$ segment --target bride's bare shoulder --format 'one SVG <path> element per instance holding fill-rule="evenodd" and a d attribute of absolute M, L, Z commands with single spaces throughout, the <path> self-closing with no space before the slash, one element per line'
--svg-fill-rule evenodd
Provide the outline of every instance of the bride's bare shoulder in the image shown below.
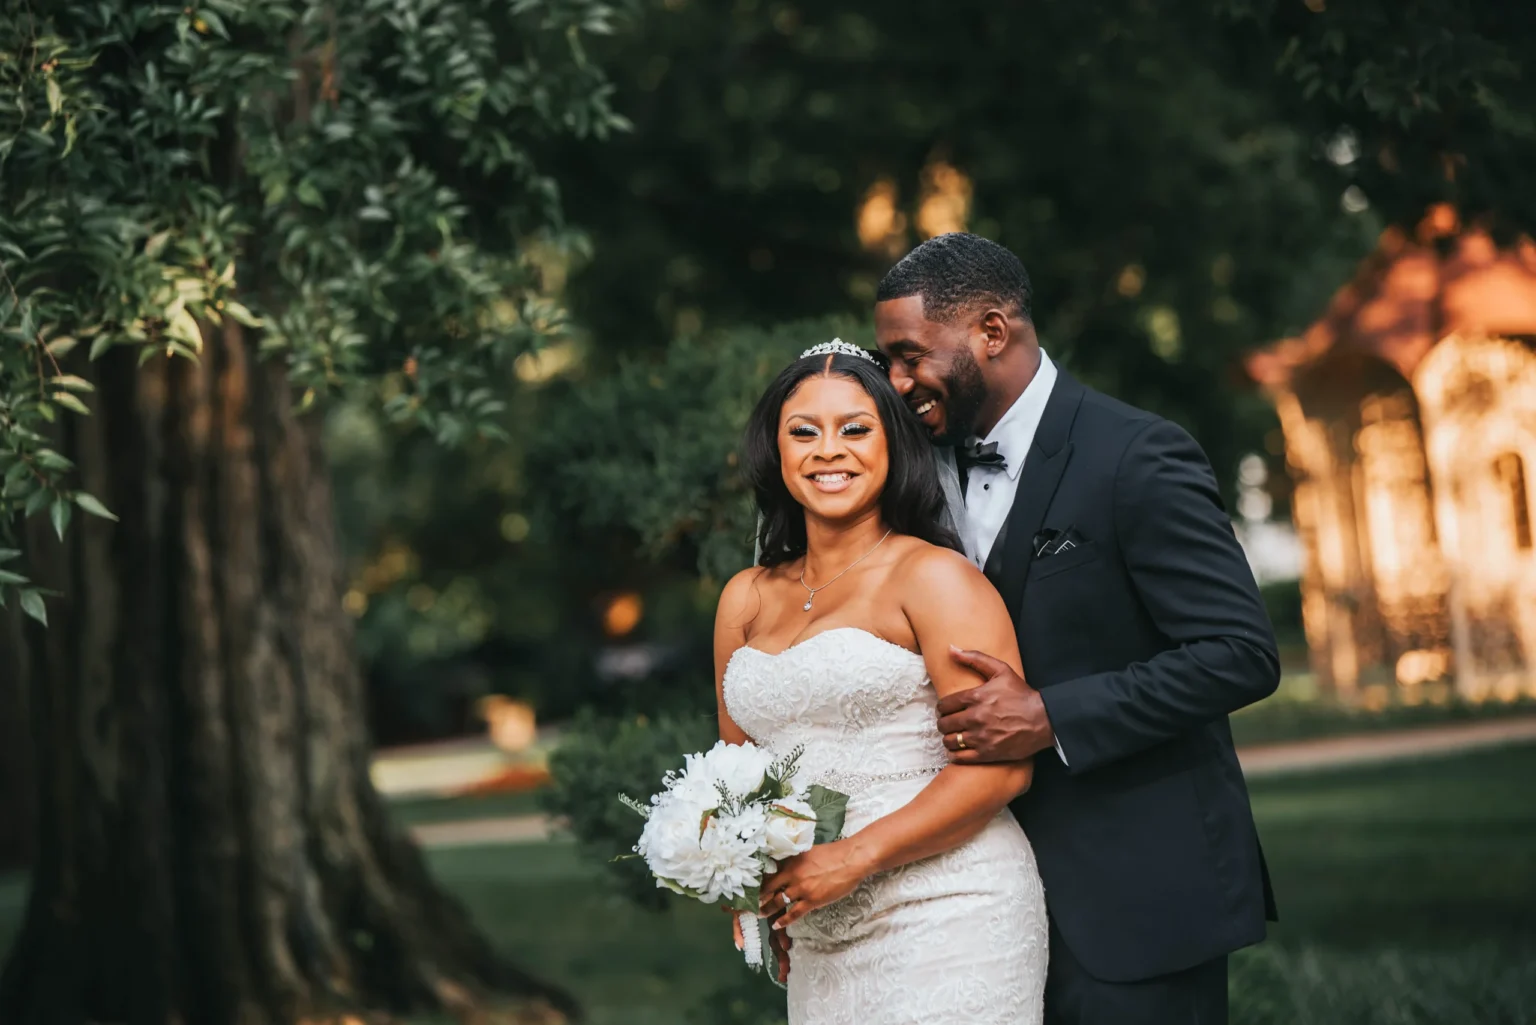
<path fill-rule="evenodd" d="M 968 577 L 973 576 L 985 582 L 984 576 L 963 553 L 913 537 L 904 537 L 899 566 L 904 574 L 925 577 L 929 575 Z"/>
<path fill-rule="evenodd" d="M 717 623 L 743 626 L 755 617 L 761 605 L 761 586 L 771 571 L 762 567 L 754 566 L 740 571 L 731 577 L 723 589 L 717 604 Z"/>
<path fill-rule="evenodd" d="M 983 594 L 994 589 L 983 573 L 962 553 L 914 538 L 908 538 L 910 544 L 904 547 L 896 574 L 904 600 L 925 602 L 942 601 L 961 596 Z"/>

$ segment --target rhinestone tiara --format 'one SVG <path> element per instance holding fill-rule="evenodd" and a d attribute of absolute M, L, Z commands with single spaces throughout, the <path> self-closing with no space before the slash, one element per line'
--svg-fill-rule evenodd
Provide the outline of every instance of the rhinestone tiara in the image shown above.
<path fill-rule="evenodd" d="M 873 356 L 866 350 L 856 345 L 845 342 L 838 338 L 834 338 L 831 342 L 819 344 L 802 352 L 801 359 L 813 356 L 833 354 L 847 355 L 862 358 L 872 363 L 877 363 Z"/>

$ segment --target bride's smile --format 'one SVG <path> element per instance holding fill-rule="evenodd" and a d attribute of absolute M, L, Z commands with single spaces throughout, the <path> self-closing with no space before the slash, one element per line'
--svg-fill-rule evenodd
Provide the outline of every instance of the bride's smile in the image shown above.
<path fill-rule="evenodd" d="M 821 492 L 829 494 L 842 492 L 847 489 L 858 474 L 846 470 L 834 472 L 823 472 L 812 474 L 810 478 Z"/>

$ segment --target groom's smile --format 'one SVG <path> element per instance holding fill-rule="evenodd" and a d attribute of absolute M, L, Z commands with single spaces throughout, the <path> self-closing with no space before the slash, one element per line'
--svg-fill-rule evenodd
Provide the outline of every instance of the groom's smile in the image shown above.
<path fill-rule="evenodd" d="M 942 433 L 945 419 L 943 405 L 937 398 L 925 398 L 920 401 L 913 401 L 909 396 L 908 406 L 916 417 L 921 421 L 931 434 L 936 436 Z"/>

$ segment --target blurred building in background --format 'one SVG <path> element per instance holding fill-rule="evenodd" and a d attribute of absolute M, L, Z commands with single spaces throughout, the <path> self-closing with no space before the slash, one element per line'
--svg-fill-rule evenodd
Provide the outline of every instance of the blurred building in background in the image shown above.
<path fill-rule="evenodd" d="M 1474 699 L 1536 694 L 1536 558 L 1533 550 L 1531 477 L 1536 456 L 1536 244 L 1526 238 L 1503 248 L 1481 231 L 1462 228 L 1450 208 L 1431 210 L 1414 238 L 1392 231 L 1308 331 L 1250 356 L 1247 367 L 1276 403 L 1295 489 L 1291 506 L 1305 558 L 1302 579 L 1303 617 L 1315 672 L 1323 684 L 1341 690 L 1382 682 L 1407 687 L 1452 678 L 1459 692 Z"/>

